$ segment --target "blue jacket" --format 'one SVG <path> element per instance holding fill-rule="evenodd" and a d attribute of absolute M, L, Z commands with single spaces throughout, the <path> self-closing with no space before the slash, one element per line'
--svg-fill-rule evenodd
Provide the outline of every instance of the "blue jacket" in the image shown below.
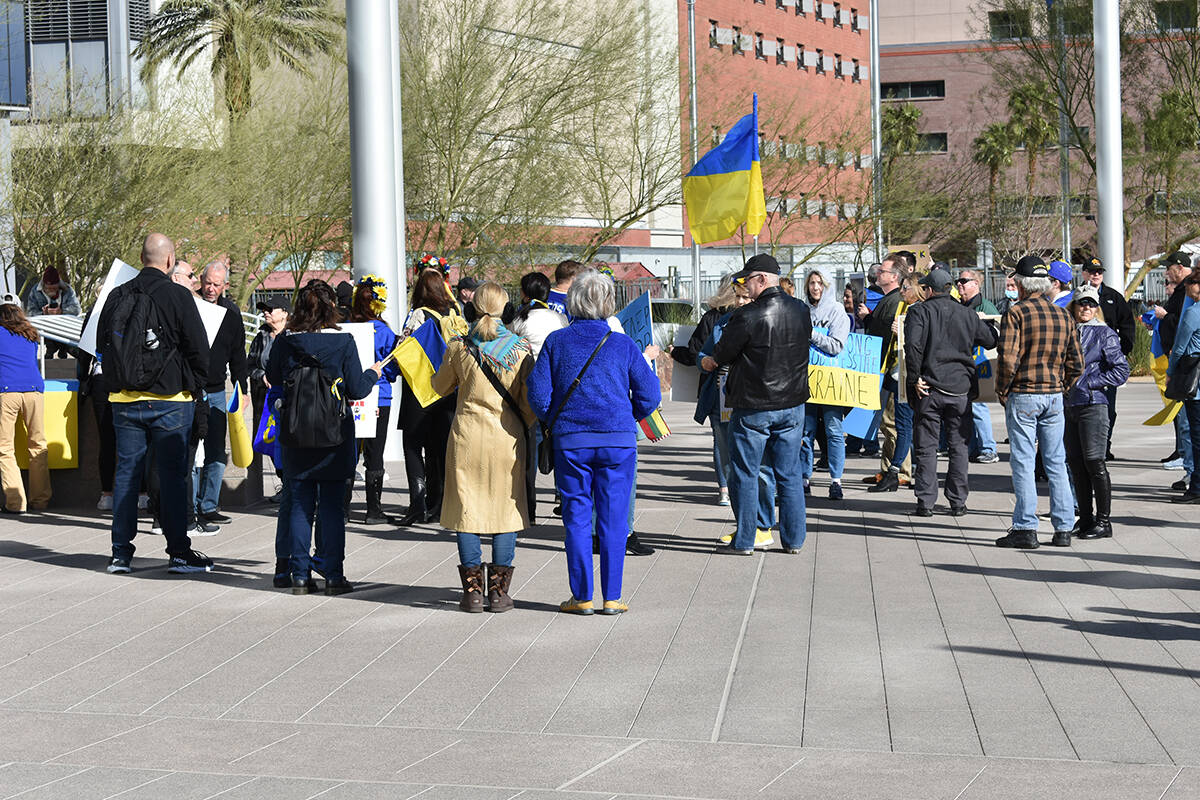
<path fill-rule="evenodd" d="M 37 357 L 37 344 L 22 336 L 13 333 L 6 328 L 0 327 L 0 392 L 44 392 L 44 381 L 39 371 Z"/>
<path fill-rule="evenodd" d="M 387 324 L 379 320 L 371 320 L 374 327 L 374 351 L 376 360 L 380 361 L 386 359 L 396 346 L 397 337 Z M 393 395 L 392 383 L 396 380 L 399 374 L 399 367 L 393 359 L 385 366 L 382 374 L 376 382 L 379 388 L 379 394 L 378 403 L 379 407 L 390 407 Z"/>
<path fill-rule="evenodd" d="M 652 414 L 662 401 L 659 381 L 630 337 L 614 332 L 597 354 L 580 383 L 556 418 L 552 430 L 555 448 L 564 450 L 591 447 L 637 447 L 637 421 Z M 603 336 L 610 331 L 607 321 L 576 319 L 568 327 L 553 332 L 547 337 L 527 384 L 529 402 L 538 418 L 545 423 L 558 408 L 562 398 Z"/>
<path fill-rule="evenodd" d="M 720 423 L 720 382 L 718 372 L 707 372 L 700 368 L 700 379 L 698 400 L 694 418 L 696 422 L 703 424 L 713 417 Z M 724 313 L 715 323 L 712 330 L 697 355 L 697 367 L 704 356 L 711 356 L 722 334 L 725 327 L 732 315 L 732 311 Z"/>
<path fill-rule="evenodd" d="M 286 378 L 298 361 L 301 353 L 312 354 L 332 378 L 343 380 L 346 394 L 351 399 L 360 399 L 368 395 L 377 380 L 373 370 L 362 370 L 353 337 L 346 333 L 294 333 L 278 337 L 272 345 L 266 368 L 267 379 L 273 387 L 284 387 Z M 353 419 L 349 414 L 343 422 L 343 443 L 337 447 L 316 449 L 281 447 L 281 454 L 285 473 L 288 478 L 321 480 L 348 480 L 353 476 L 357 453 Z"/>
<path fill-rule="evenodd" d="M 1168 374 L 1172 374 L 1178 359 L 1183 356 L 1200 354 L 1200 303 L 1193 303 L 1181 316 L 1170 355 L 1168 366 Z M 1200 400 L 1200 388 L 1198 390 L 1191 400 Z"/>
<path fill-rule="evenodd" d="M 1095 321 L 1078 327 L 1084 364 L 1083 373 L 1067 394 L 1066 401 L 1067 406 L 1107 404 L 1107 398 L 1103 392 L 1104 388 L 1121 386 L 1127 381 L 1130 374 L 1130 365 L 1122 352 L 1119 335 L 1103 322 Z"/>

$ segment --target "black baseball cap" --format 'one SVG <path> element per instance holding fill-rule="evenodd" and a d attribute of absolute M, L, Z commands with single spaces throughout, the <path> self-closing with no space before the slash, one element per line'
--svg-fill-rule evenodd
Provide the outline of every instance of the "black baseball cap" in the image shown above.
<path fill-rule="evenodd" d="M 752 273 L 764 273 L 778 275 L 782 272 L 776 259 L 770 255 L 765 253 L 756 255 L 747 260 L 743 269 L 732 276 L 732 282 L 737 283 L 744 282 Z"/>
<path fill-rule="evenodd" d="M 269 311 L 277 309 L 281 309 L 291 313 L 292 309 L 291 304 L 286 298 L 280 297 L 278 298 L 270 298 L 260 301 L 256 304 L 256 308 L 260 311 Z"/>
<path fill-rule="evenodd" d="M 1105 268 L 1102 262 L 1099 258 L 1093 256 L 1093 257 L 1087 259 L 1082 266 L 1083 271 L 1091 273 L 1101 273 L 1105 271 Z"/>
<path fill-rule="evenodd" d="M 1014 270 L 1011 276 L 1018 276 L 1036 278 L 1045 278 L 1049 277 L 1049 270 L 1045 263 L 1040 257 L 1033 255 L 1027 255 L 1018 261 Z"/>
<path fill-rule="evenodd" d="M 1168 256 L 1165 260 L 1161 262 L 1160 266 L 1166 267 L 1174 265 L 1178 265 L 1191 268 L 1191 258 L 1188 253 L 1181 251 L 1176 251 Z"/>
<path fill-rule="evenodd" d="M 939 266 L 935 266 L 930 272 L 919 280 L 918 284 L 929 288 L 936 292 L 945 292 L 952 283 L 952 278 L 948 271 Z"/>

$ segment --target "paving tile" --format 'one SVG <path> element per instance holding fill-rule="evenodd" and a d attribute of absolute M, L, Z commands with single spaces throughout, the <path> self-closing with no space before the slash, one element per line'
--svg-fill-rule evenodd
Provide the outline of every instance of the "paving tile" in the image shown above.
<path fill-rule="evenodd" d="M 983 759 L 882 753 L 837 753 L 806 749 L 800 762 L 776 777 L 755 796 L 778 799 L 805 797 L 874 800 L 881 798 L 945 798 L 953 800 L 987 762 Z"/>
<path fill-rule="evenodd" d="M 0 761 L 47 761 L 109 738 L 114 737 L 148 724 L 155 720 L 126 716 L 49 713 L 0 709 Z"/>
<path fill-rule="evenodd" d="M 993 759 L 988 762 L 987 767 L 961 795 L 961 800 L 1001 800 L 1005 798 L 1050 797 L 1077 800 L 1102 797 L 1106 800 L 1159 800 L 1179 769 L 1172 766 L 1144 766 L 1052 761 L 1031 761 L 1019 759 Z"/>
<path fill-rule="evenodd" d="M 6 798 L 25 792 L 30 792 L 42 787 L 66 780 L 75 775 L 88 770 L 87 766 L 15 762 L 4 764 L 0 769 L 0 797 Z"/>

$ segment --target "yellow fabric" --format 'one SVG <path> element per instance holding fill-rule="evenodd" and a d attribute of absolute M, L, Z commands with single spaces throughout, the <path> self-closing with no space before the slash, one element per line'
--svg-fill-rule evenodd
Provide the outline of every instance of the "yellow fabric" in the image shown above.
<path fill-rule="evenodd" d="M 239 388 L 234 386 L 234 410 L 227 411 L 228 429 L 231 459 L 236 467 L 245 468 L 249 466 L 253 459 L 253 451 L 252 440 L 245 421 L 244 412 L 246 401 Z"/>
<path fill-rule="evenodd" d="M 166 395 L 124 390 L 120 392 L 113 392 L 109 394 L 109 403 L 129 403 L 143 401 L 152 401 L 189 402 L 193 399 L 191 393 L 185 391 L 170 395 Z"/>
<path fill-rule="evenodd" d="M 26 511 L 26 497 L 21 473 L 16 455 L 18 439 L 28 453 L 27 463 L 31 464 L 29 478 L 30 483 L 29 506 L 36 509 L 46 508 L 51 496 L 46 439 L 43 429 L 43 394 L 39 392 L 0 392 L 0 484 L 3 488 L 4 504 L 10 511 Z M 18 431 L 18 420 L 22 421 L 24 430 Z"/>
<path fill-rule="evenodd" d="M 47 455 L 48 468 L 52 470 L 61 469 L 75 469 L 79 467 L 78 420 L 79 397 L 77 391 L 60 390 L 52 388 L 56 381 L 47 381 L 47 387 L 39 402 L 41 406 L 39 427 Z M 15 442 L 17 463 L 21 469 L 29 469 L 29 450 L 26 445 L 25 426 L 18 421 Z"/>
<path fill-rule="evenodd" d="M 745 225 L 747 235 L 758 235 L 766 220 L 765 200 L 760 162 L 752 162 L 751 169 L 721 174 L 684 177 L 683 192 L 688 215 L 689 226 L 694 240 L 701 244 L 727 239 L 735 233 L 740 225 Z"/>
<path fill-rule="evenodd" d="M 398 344 L 390 356 L 395 359 L 399 369 L 423 408 L 442 398 L 439 394 L 433 390 L 431 383 L 435 370 L 428 356 L 418 340 L 413 336 L 409 336 Z"/>

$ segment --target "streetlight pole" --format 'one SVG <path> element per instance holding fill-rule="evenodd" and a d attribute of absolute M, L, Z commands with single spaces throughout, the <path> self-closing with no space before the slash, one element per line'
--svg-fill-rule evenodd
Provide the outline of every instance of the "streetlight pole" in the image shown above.
<path fill-rule="evenodd" d="M 1062 213 L 1063 260 L 1072 264 L 1071 254 L 1073 249 L 1071 228 L 1070 183 L 1069 123 L 1066 106 L 1067 100 L 1067 76 L 1065 30 L 1064 15 L 1069 12 L 1064 5 L 1056 16 L 1056 40 L 1057 76 L 1059 103 L 1058 111 L 1060 178 Z M 1054 0 L 1047 0 L 1047 6 L 1053 16 Z"/>
<path fill-rule="evenodd" d="M 1097 135 L 1096 149 L 1097 153 L 1098 234 L 1100 257 L 1106 267 L 1105 282 L 1117 291 L 1123 291 L 1125 282 L 1121 112 L 1119 18 L 1118 4 L 1109 0 L 1093 0 L 1094 30 L 1096 119 Z"/>
<path fill-rule="evenodd" d="M 883 203 L 882 140 L 881 93 L 879 61 L 880 57 L 878 10 L 879 0 L 870 0 L 869 9 L 869 59 L 871 99 L 872 154 L 873 215 L 874 219 L 875 261 L 880 262 L 883 256 L 883 228 L 882 209 Z"/>
<path fill-rule="evenodd" d="M 691 163 L 693 167 L 699 159 L 698 150 L 698 113 L 696 63 L 695 0 L 687 0 L 688 50 L 689 72 L 689 124 L 691 155 Z M 693 239 L 691 250 L 691 262 L 693 305 L 695 312 L 699 316 L 701 304 L 701 295 L 700 284 L 701 276 L 699 244 Z"/>

